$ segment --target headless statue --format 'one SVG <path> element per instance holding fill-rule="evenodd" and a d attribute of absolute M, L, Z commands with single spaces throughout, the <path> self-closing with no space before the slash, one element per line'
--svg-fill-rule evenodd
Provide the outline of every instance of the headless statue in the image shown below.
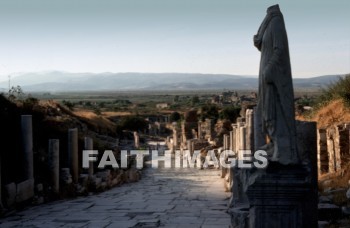
<path fill-rule="evenodd" d="M 254 44 L 261 53 L 261 57 L 259 73 L 259 89 L 257 109 L 258 122 L 257 133 L 263 139 L 261 145 L 257 145 L 259 149 L 267 151 L 270 157 L 270 160 L 278 162 L 285 165 L 290 164 L 295 164 L 299 162 L 296 144 L 296 133 L 294 103 L 294 95 L 291 70 L 287 35 L 283 16 L 277 4 L 267 9 L 267 14 L 254 38 Z"/>

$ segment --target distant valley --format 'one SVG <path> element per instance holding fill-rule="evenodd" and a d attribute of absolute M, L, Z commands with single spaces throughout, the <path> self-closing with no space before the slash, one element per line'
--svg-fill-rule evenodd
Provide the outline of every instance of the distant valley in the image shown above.
<path fill-rule="evenodd" d="M 21 86 L 24 91 L 29 92 L 52 92 L 95 91 L 148 90 L 215 90 L 220 89 L 243 90 L 256 90 L 258 87 L 258 76 L 246 76 L 222 74 L 198 74 L 176 73 L 84 73 L 70 73 L 58 71 L 50 71 L 52 72 L 29 73 L 24 73 L 11 77 L 11 86 Z M 294 78 L 294 87 L 302 89 L 317 89 L 325 86 L 343 75 L 328 75 L 324 76 L 305 78 Z M 0 92 L 7 91 L 8 85 L 8 81 L 4 81 L 0 83 Z"/>

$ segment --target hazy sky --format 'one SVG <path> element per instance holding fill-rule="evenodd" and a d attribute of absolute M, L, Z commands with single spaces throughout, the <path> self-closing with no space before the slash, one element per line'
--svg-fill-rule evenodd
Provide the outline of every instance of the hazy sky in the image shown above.
<path fill-rule="evenodd" d="M 268 6 L 278 3 L 284 15 L 289 39 L 292 68 L 294 77 L 312 76 L 350 72 L 350 0 L 277 1 L 247 0 L 55 0 L 0 0 L 0 76 L 1 80 L 6 79 L 8 74 L 15 72 L 58 70 L 74 72 L 166 72 L 220 73 L 252 75 L 258 75 L 260 54 L 253 44 L 252 39 L 265 15 Z"/>

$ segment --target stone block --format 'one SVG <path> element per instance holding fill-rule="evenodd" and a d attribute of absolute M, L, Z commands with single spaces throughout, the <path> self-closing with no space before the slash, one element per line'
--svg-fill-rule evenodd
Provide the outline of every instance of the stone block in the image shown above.
<path fill-rule="evenodd" d="M 15 183 L 11 183 L 6 185 L 5 186 L 5 193 L 6 197 L 5 200 L 7 207 L 11 207 L 10 208 L 15 205 L 17 192 L 17 187 Z"/>
<path fill-rule="evenodd" d="M 18 184 L 17 185 L 17 192 L 16 201 L 17 203 L 25 201 L 31 199 L 34 195 L 34 179 L 29 179 L 27 180 L 22 182 Z"/>

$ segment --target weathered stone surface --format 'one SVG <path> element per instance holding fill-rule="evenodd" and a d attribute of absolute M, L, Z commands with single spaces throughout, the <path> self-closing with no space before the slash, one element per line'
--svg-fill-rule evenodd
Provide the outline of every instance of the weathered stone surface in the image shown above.
<path fill-rule="evenodd" d="M 17 187 L 15 183 L 12 183 L 5 185 L 5 194 L 7 197 L 5 198 L 7 207 L 11 208 L 15 204 L 16 200 L 17 191 Z"/>
<path fill-rule="evenodd" d="M 60 177 L 60 179 L 63 183 L 67 185 L 67 184 L 71 184 L 73 181 L 72 182 L 72 177 L 70 173 L 70 169 L 68 168 L 61 168 Z"/>
<path fill-rule="evenodd" d="M 36 192 L 41 193 L 43 192 L 43 184 L 39 183 L 40 184 L 37 184 L 35 188 Z"/>
<path fill-rule="evenodd" d="M 237 207 L 231 208 L 229 210 L 230 215 L 231 213 L 231 217 L 232 227 L 237 228 L 249 228 L 249 204 L 244 204 L 240 205 L 235 206 Z"/>
<path fill-rule="evenodd" d="M 18 184 L 17 185 L 17 189 L 16 202 L 22 202 L 31 199 L 34 195 L 34 179 L 31 179 L 24 181 Z"/>
<path fill-rule="evenodd" d="M 316 208 L 312 208 L 309 204 L 314 204 L 311 188 L 311 184 L 305 177 L 309 175 L 308 168 L 300 165 L 296 166 L 285 166 L 283 165 L 270 163 L 268 167 L 265 171 L 260 170 L 261 174 L 256 178 L 253 184 L 248 187 L 247 193 L 249 198 L 250 210 L 250 227 L 261 227 L 261 224 L 269 224 L 269 227 L 317 227 L 317 217 L 315 214 Z"/>

